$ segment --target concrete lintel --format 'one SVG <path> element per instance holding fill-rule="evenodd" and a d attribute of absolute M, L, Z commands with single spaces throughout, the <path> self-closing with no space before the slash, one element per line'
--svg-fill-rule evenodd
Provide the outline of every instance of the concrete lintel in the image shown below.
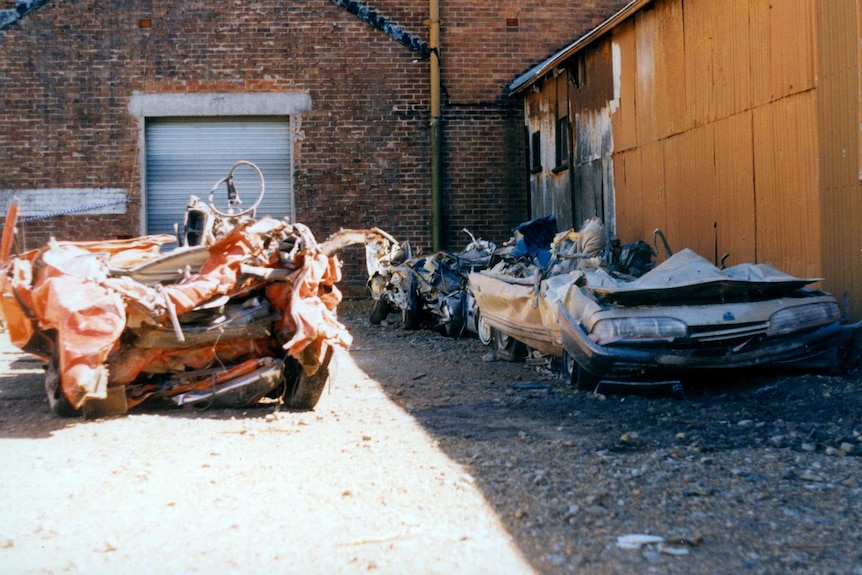
<path fill-rule="evenodd" d="M 308 92 L 259 93 L 252 94 L 242 93 L 203 93 L 181 94 L 148 94 L 135 92 L 132 96 L 128 108 L 134 116 L 143 118 L 152 117 L 237 116 L 293 115 L 311 110 L 312 101 Z"/>

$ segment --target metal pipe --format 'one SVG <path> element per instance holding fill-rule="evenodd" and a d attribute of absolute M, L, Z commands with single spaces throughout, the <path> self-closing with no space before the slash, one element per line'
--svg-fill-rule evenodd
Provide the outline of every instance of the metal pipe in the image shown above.
<path fill-rule="evenodd" d="M 431 173 L 432 217 L 432 243 L 434 252 L 442 250 L 443 225 L 442 220 L 442 139 L 441 110 L 440 53 L 440 13 L 439 0 L 429 0 L 429 38 L 430 60 L 430 119 Z"/>

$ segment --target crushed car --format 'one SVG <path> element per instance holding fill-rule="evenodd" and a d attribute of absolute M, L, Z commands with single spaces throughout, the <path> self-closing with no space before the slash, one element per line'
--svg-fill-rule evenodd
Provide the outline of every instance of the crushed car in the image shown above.
<path fill-rule="evenodd" d="M 496 248 L 493 243 L 478 239 L 465 229 L 472 241 L 460 252 L 439 251 L 427 256 L 414 251 L 409 241 L 400 242 L 390 235 L 379 230 L 379 239 L 366 242 L 366 260 L 368 271 L 368 285 L 373 301 L 370 320 L 373 325 L 381 324 L 391 313 L 400 313 L 403 327 L 415 330 L 424 324 L 451 337 L 457 337 L 466 332 L 477 334 L 486 345 L 490 340 L 490 331 L 477 312 L 477 306 L 468 285 L 468 274 L 473 271 L 486 268 Z"/>
<path fill-rule="evenodd" d="M 601 382 L 622 385 L 647 385 L 681 381 L 688 376 L 726 370 L 771 366 L 817 368 L 837 367 L 845 336 L 838 301 L 830 294 L 810 287 L 819 278 L 796 278 L 765 264 L 743 264 L 721 269 L 687 248 L 672 254 L 657 266 L 651 262 L 652 248 L 643 241 L 621 247 L 609 238 L 599 220 L 589 220 L 579 233 L 570 231 L 555 235 L 548 246 L 550 220 L 545 220 L 544 234 L 532 249 L 521 250 L 488 269 L 469 274 L 469 281 L 482 315 L 494 331 L 498 354 L 505 359 L 515 359 L 525 346 L 558 359 L 565 376 L 581 389 L 594 391 Z"/>
<path fill-rule="evenodd" d="M 123 413 L 140 405 L 247 407 L 268 398 L 292 408 L 314 409 L 327 380 L 334 347 L 348 347 L 352 337 L 337 318 L 341 264 L 334 252 L 352 243 L 365 242 L 367 232 L 344 230 L 319 243 L 306 225 L 266 216 L 257 219 L 255 212 L 264 194 L 264 177 L 253 163 L 239 162 L 211 190 L 208 202 L 190 195 L 181 232 L 119 240 L 74 242 L 52 240 L 46 246 L 11 257 L 17 207 L 9 207 L 0 250 L 0 306 L 12 344 L 46 362 L 45 386 L 50 407 L 55 415 L 93 417 Z M 238 168 L 255 170 L 260 187 L 256 201 L 244 209 L 232 176 Z M 229 208 L 219 208 L 213 194 L 226 185 Z"/>

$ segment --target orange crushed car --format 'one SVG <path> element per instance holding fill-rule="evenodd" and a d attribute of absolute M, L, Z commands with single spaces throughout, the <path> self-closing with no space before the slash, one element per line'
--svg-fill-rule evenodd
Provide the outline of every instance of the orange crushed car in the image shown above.
<path fill-rule="evenodd" d="M 94 417 L 122 413 L 141 404 L 246 407 L 269 397 L 292 408 L 313 409 L 326 383 L 333 346 L 349 347 L 351 336 L 337 318 L 341 264 L 334 252 L 351 243 L 363 242 L 372 232 L 343 230 L 319 244 L 307 226 L 267 216 L 256 220 L 254 213 L 263 195 L 263 177 L 255 165 L 241 161 L 214 188 L 207 203 L 191 195 L 181 236 L 149 235 L 133 239 L 90 242 L 51 242 L 42 248 L 10 257 L 16 208 L 9 209 L 0 250 L 0 306 L 12 344 L 46 362 L 45 386 L 52 411 L 57 415 Z M 255 169 L 260 179 L 260 194 L 251 208 L 239 211 L 240 200 L 232 180 L 234 170 L 243 164 Z M 231 208 L 222 212 L 213 201 L 213 193 L 226 182 Z M 164 248 L 175 241 L 179 246 L 166 252 Z"/>

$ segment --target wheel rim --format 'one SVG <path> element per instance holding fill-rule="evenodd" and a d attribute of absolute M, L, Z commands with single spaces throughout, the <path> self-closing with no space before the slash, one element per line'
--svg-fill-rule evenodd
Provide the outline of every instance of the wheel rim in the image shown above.
<path fill-rule="evenodd" d="M 511 343 L 512 339 L 510 336 L 498 330 L 493 330 L 493 337 L 497 350 L 504 350 L 508 349 Z"/>
<path fill-rule="evenodd" d="M 489 345 L 493 338 L 492 330 L 490 326 L 486 322 L 481 314 L 479 314 L 477 322 L 477 327 L 478 337 L 480 341 L 483 345 Z"/>

